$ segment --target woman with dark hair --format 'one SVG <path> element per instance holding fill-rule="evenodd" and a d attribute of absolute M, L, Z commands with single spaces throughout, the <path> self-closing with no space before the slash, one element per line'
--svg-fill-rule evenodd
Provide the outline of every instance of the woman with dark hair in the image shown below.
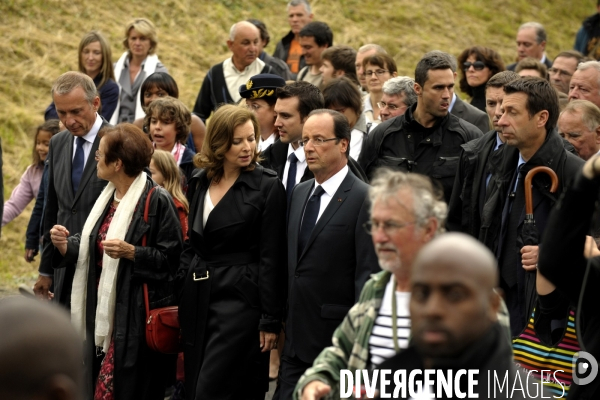
<path fill-rule="evenodd" d="M 179 91 L 176 81 L 168 74 L 164 72 L 155 72 L 146 79 L 142 85 L 140 92 L 140 96 L 145 112 L 153 100 L 168 96 L 178 99 Z M 205 125 L 199 117 L 192 113 L 191 118 L 191 124 L 190 133 L 187 138 L 186 145 L 193 153 L 198 153 L 201 149 L 205 134 Z M 144 118 L 139 118 L 134 121 L 134 125 L 139 127 L 148 133 L 148 126 L 144 126 Z"/>
<path fill-rule="evenodd" d="M 115 81 L 112 62 L 112 55 L 110 46 L 104 36 L 99 31 L 90 31 L 84 35 L 79 44 L 78 51 L 79 58 L 78 65 L 79 71 L 85 73 L 93 79 L 97 89 L 100 100 L 100 105 L 99 114 L 107 120 L 110 120 L 117 106 L 119 95 L 119 87 Z M 45 112 L 45 120 L 59 119 L 53 101 Z"/>
<path fill-rule="evenodd" d="M 505 66 L 500 55 L 495 50 L 485 47 L 479 46 L 476 46 L 465 49 L 458 58 L 458 62 L 461 73 L 459 84 L 460 90 L 471 97 L 471 104 L 477 108 L 485 112 L 485 107 L 486 103 L 485 96 L 485 89 L 487 81 L 494 75 L 505 70 Z"/>
<path fill-rule="evenodd" d="M 255 115 L 248 109 L 232 105 L 224 105 L 213 114 L 201 153 L 195 156 L 195 164 L 202 170 L 196 170 L 189 184 L 188 195 L 190 200 L 189 230 L 178 276 L 183 279 L 183 289 L 179 313 L 185 355 L 186 399 L 263 399 L 268 388 L 269 352 L 277 346 L 284 304 L 283 294 L 287 261 L 286 220 L 286 193 L 276 173 L 257 164 L 258 157 L 257 146 L 260 130 Z"/>
<path fill-rule="evenodd" d="M 124 121 L 131 123 L 136 119 L 144 117 L 143 103 L 140 97 L 140 88 L 145 79 L 155 72 L 168 72 L 155 53 L 158 42 L 156 28 L 152 22 L 144 18 L 137 18 L 130 21 L 125 28 L 125 36 L 123 43 L 126 51 L 115 64 L 115 76 L 120 88 L 119 102 L 110 122 L 113 126 Z"/>
<path fill-rule="evenodd" d="M 104 131 L 96 155 L 98 177 L 109 182 L 96 202 L 85 223 L 81 235 L 71 236 L 64 226 L 56 225 L 50 229 L 51 241 L 64 258 L 59 267 L 76 264 L 71 297 L 71 319 L 85 343 L 87 388 L 95 400 L 103 399 L 163 399 L 169 373 L 174 373 L 175 358 L 149 350 L 145 337 L 145 309 L 142 291 L 144 283 L 148 284 L 151 308 L 175 304 L 171 282 L 177 269 L 182 246 L 182 231 L 171 195 L 153 181 L 143 170 L 150 164 L 153 148 L 146 135 L 132 124 L 121 124 Z M 144 221 L 145 200 L 150 196 L 148 222 Z M 142 246 L 144 235 L 148 241 Z"/>

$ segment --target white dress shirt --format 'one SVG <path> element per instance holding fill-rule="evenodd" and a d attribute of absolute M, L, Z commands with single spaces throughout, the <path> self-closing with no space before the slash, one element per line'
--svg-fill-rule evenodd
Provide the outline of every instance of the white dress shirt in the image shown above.
<path fill-rule="evenodd" d="M 290 143 L 288 149 L 287 157 L 282 178 L 283 185 L 287 190 L 287 180 L 289 169 L 290 164 L 289 160 L 289 156 L 293 151 L 298 159 L 297 163 L 296 178 L 296 184 L 300 183 L 300 181 L 304 173 L 307 166 L 304 149 L 303 146 L 299 146 L 295 151 Z"/>
<path fill-rule="evenodd" d="M 88 133 L 82 137 L 86 141 L 83 145 L 84 157 L 84 168 L 87 163 L 93 144 L 103 122 L 103 121 L 100 115 L 96 113 L 96 119 L 94 124 Z M 77 138 L 75 135 L 73 138 L 73 148 L 72 161 L 73 161 L 77 147 Z"/>
<path fill-rule="evenodd" d="M 317 221 L 319 220 L 325 210 L 335 194 L 341 184 L 345 178 L 349 170 L 348 165 L 346 165 L 339 171 L 334 175 L 320 185 L 323 189 L 324 193 L 321 195 L 320 202 L 320 207 L 319 212 L 317 217 Z M 312 196 L 316 188 L 319 184 L 315 180 L 315 184 L 310 194 Z"/>
<path fill-rule="evenodd" d="M 252 76 L 260 74 L 265 64 L 263 61 L 258 58 L 244 69 L 243 71 L 238 71 L 234 64 L 231 57 L 223 61 L 223 71 L 226 84 L 230 95 L 234 102 L 238 102 L 241 98 L 239 91 L 239 87 L 246 84 L 247 82 Z"/>

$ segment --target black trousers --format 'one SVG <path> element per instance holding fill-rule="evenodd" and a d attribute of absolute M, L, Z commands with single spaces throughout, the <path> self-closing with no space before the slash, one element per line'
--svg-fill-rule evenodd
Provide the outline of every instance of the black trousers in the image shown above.
<path fill-rule="evenodd" d="M 272 400 L 289 400 L 293 399 L 293 394 L 297 383 L 302 375 L 308 368 L 312 366 L 312 363 L 307 363 L 301 360 L 296 356 L 292 357 L 290 356 L 282 355 L 279 373 L 277 388 Z"/>

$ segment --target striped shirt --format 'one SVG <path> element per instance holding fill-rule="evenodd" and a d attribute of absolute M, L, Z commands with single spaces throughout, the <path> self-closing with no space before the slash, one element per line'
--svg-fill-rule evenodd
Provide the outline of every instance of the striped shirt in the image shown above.
<path fill-rule="evenodd" d="M 410 292 L 399 292 L 394 290 L 391 283 L 395 281 L 390 279 L 386 286 L 385 291 L 380 310 L 374 323 L 371 335 L 369 339 L 369 350 L 371 358 L 371 364 L 375 367 L 396 354 L 394 347 L 392 332 L 392 295 L 395 294 L 397 307 L 397 333 L 398 345 L 400 349 L 404 349 L 408 347 L 410 331 L 410 323 L 409 308 Z"/>

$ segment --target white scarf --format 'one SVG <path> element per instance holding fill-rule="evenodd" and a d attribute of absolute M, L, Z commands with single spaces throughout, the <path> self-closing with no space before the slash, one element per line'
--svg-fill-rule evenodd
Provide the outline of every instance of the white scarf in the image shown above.
<path fill-rule="evenodd" d="M 147 56 L 143 63 L 143 70 L 146 74 L 146 78 L 155 72 L 159 60 L 157 54 L 153 54 Z M 129 53 L 125 52 L 114 65 L 114 75 L 119 85 L 120 92 L 122 90 L 119 82 L 122 71 L 124 67 L 125 60 L 129 57 Z M 135 119 L 139 119 L 145 117 L 145 113 L 142 107 L 141 97 L 141 86 L 137 93 L 136 100 L 136 104 Z M 120 94 L 119 95 L 117 106 L 110 119 L 110 125 L 116 125 L 119 123 L 120 105 Z M 132 88 L 135 82 L 130 82 Z"/>
<path fill-rule="evenodd" d="M 107 205 L 112 199 L 116 188 L 113 183 L 109 182 L 94 205 L 85 223 L 81 236 L 79 252 L 72 288 L 71 305 L 71 314 L 72 322 L 85 341 L 86 335 L 86 303 L 88 274 L 90 259 L 90 236 L 97 222 L 103 215 Z M 102 346 L 104 353 L 108 351 L 112 336 L 116 298 L 116 279 L 120 259 L 114 259 L 104 253 L 102 260 L 102 268 L 98 292 L 98 300 L 95 317 L 95 346 Z M 106 235 L 106 239 L 124 239 L 130 224 L 136 206 L 146 186 L 146 173 L 142 171 L 135 179 L 120 202 L 114 215 Z"/>

